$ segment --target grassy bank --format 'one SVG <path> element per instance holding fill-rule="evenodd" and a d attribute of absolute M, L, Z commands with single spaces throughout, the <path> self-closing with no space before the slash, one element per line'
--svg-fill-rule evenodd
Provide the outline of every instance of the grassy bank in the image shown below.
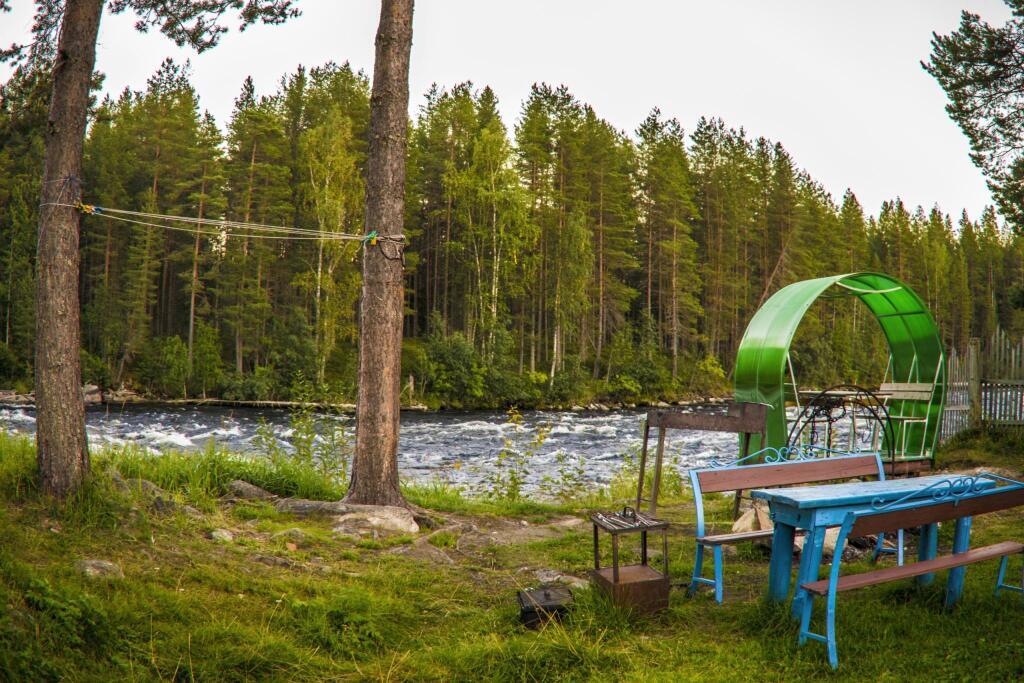
<path fill-rule="evenodd" d="M 629 617 L 581 589 L 570 619 L 537 633 L 518 626 L 514 590 L 538 583 L 535 570 L 548 569 L 583 577 L 591 560 L 589 527 L 571 522 L 592 506 L 613 508 L 628 487 L 584 501 L 554 505 L 470 499 L 445 486 L 408 488 L 407 497 L 428 510 L 436 526 L 413 536 L 368 541 L 333 535 L 330 519 L 292 517 L 263 502 L 228 502 L 228 482 L 239 477 L 280 494 L 336 500 L 341 485 L 306 465 L 227 456 L 214 450 L 193 456 L 150 457 L 133 451 L 109 451 L 96 455 L 96 477 L 79 497 L 62 506 L 40 498 L 33 483 L 34 448 L 22 438 L 0 438 L 0 592 L 6 607 L 0 619 L 0 676 L 12 680 L 721 680 L 766 679 L 947 680 L 1004 680 L 1024 677 L 1024 601 L 1013 595 L 993 599 L 994 564 L 970 568 L 963 602 L 952 615 L 942 609 L 943 575 L 926 590 L 899 583 L 844 595 L 839 606 L 840 672 L 833 675 L 818 644 L 796 648 L 795 627 L 785 610 L 765 605 L 760 598 L 768 574 L 765 551 L 748 546 L 726 560 L 726 605 L 718 607 L 706 591 L 692 600 L 673 590 L 670 609 L 652 618 Z M 676 523 L 669 543 L 674 576 L 681 581 L 691 568 L 693 509 L 684 496 L 676 496 L 664 511 Z M 998 447 L 976 437 L 942 454 L 942 463 L 1013 466 L 1013 446 Z M 1024 537 L 1024 514 L 1012 511 L 976 519 L 974 544 Z M 140 476 L 164 488 L 176 504 L 159 512 L 141 488 L 122 492 L 112 476 L 114 468 L 129 480 Z M 123 569 L 124 579 L 88 579 L 74 568 L 80 559 L 107 559 Z M 230 542 L 209 538 L 213 529 L 230 530 Z M 943 528 L 939 545 L 949 548 L 952 528 Z M 723 520 L 729 500 L 716 501 Z"/>

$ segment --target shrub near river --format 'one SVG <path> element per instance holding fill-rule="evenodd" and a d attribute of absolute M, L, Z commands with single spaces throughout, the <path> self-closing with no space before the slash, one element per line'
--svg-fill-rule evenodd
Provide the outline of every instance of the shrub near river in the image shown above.
<path fill-rule="evenodd" d="M 94 477 L 80 495 L 62 507 L 40 497 L 34 483 L 34 449 L 25 438 L 0 435 L 0 666 L 0 679 L 17 680 L 555 680 L 818 680 L 831 674 L 822 649 L 813 644 L 799 649 L 788 610 L 768 607 L 760 601 L 768 570 L 764 553 L 750 546 L 727 560 L 726 604 L 718 607 L 707 592 L 691 599 L 674 590 L 668 611 L 642 619 L 612 609 L 586 589 L 576 588 L 577 603 L 566 622 L 534 633 L 518 625 L 514 591 L 552 576 L 583 577 L 592 560 L 587 510 L 620 507 L 634 486 L 627 469 L 616 487 L 560 504 L 466 497 L 439 483 L 404 491 L 432 522 L 417 534 L 362 539 L 334 534 L 331 519 L 283 513 L 270 501 L 240 499 L 230 492 L 233 479 L 247 480 L 277 495 L 336 500 L 344 488 L 310 464 L 288 459 L 251 458 L 212 450 L 194 455 L 150 455 L 129 449 L 97 452 Z M 992 598 L 995 565 L 970 568 L 963 602 L 953 614 L 943 610 L 942 574 L 930 589 L 900 583 L 856 592 L 843 601 L 838 616 L 844 678 L 863 680 L 1009 680 L 1024 677 L 1024 604 L 1014 595 Z M 686 576 L 692 564 L 693 506 L 681 482 L 672 485 L 662 513 L 671 520 L 670 565 L 676 579 Z M 978 518 L 973 531 L 977 544 L 1024 537 L 1024 521 L 1017 511 Z M 966 441 L 940 455 L 941 462 L 984 464 L 984 442 Z M 715 498 L 715 514 L 727 515 L 731 499 Z M 952 529 L 942 529 L 940 546 L 949 547 Z M 152 481 L 159 489 L 133 483 L 136 478 Z"/>

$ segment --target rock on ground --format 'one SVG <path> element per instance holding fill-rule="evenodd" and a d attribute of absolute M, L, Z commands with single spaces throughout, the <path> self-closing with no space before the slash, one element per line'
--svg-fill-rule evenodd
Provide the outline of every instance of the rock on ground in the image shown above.
<path fill-rule="evenodd" d="M 411 511 L 405 508 L 393 506 L 347 505 L 349 509 L 335 519 L 335 526 L 333 530 L 336 534 L 362 536 L 367 535 L 414 534 L 419 532 L 419 526 L 415 520 Z"/>
<path fill-rule="evenodd" d="M 119 491 L 129 494 L 141 494 L 148 498 L 151 506 L 156 512 L 167 513 L 181 511 L 193 518 L 202 518 L 202 512 L 190 505 L 181 505 L 174 501 L 170 494 L 154 483 L 140 478 L 125 479 L 114 469 L 110 474 L 114 485 Z"/>
<path fill-rule="evenodd" d="M 767 504 L 763 501 L 757 500 L 732 524 L 732 532 L 737 533 L 741 533 L 760 530 L 772 530 L 773 526 Z"/>
<path fill-rule="evenodd" d="M 753 508 L 748 508 L 733 524 L 731 530 L 734 533 L 744 533 L 759 530 L 756 512 Z"/>
<path fill-rule="evenodd" d="M 575 588 L 581 588 L 588 585 L 587 581 L 578 577 L 562 573 L 556 570 L 548 569 L 540 569 L 533 572 L 537 580 L 545 584 L 560 583 Z"/>
<path fill-rule="evenodd" d="M 105 560 L 89 559 L 76 561 L 75 566 L 76 570 L 88 577 L 93 578 L 106 578 L 123 579 L 124 575 L 122 570 L 119 565 Z"/>
<path fill-rule="evenodd" d="M 284 498 L 277 500 L 274 504 L 276 509 L 281 512 L 286 512 L 300 516 L 315 515 L 334 515 L 346 513 L 353 507 L 340 501 L 318 501 L 294 498 Z"/>
<path fill-rule="evenodd" d="M 273 567 L 280 567 L 289 568 L 295 565 L 295 563 L 287 558 L 260 554 L 254 554 L 251 559 L 254 561 Z"/>
<path fill-rule="evenodd" d="M 231 543 L 234 539 L 234 536 L 232 532 L 226 529 L 218 528 L 210 532 L 210 538 L 216 541 L 227 543 Z"/>
<path fill-rule="evenodd" d="M 82 387 L 84 404 L 89 405 L 98 404 L 102 402 L 102 394 L 98 386 L 94 384 L 87 384 Z"/>
<path fill-rule="evenodd" d="M 271 536 L 272 540 L 280 540 L 294 543 L 298 545 L 302 545 L 309 542 L 309 536 L 306 532 L 299 528 L 293 527 L 276 532 Z"/>
<path fill-rule="evenodd" d="M 413 559 L 438 564 L 454 564 L 452 558 L 443 550 L 429 543 L 427 537 L 421 537 L 411 544 L 398 545 L 388 550 L 389 554 L 400 555 Z"/>
<path fill-rule="evenodd" d="M 265 500 L 273 499 L 277 497 L 273 494 L 258 486 L 252 484 L 243 480 L 233 480 L 227 486 L 229 492 L 234 496 L 242 499 Z"/>

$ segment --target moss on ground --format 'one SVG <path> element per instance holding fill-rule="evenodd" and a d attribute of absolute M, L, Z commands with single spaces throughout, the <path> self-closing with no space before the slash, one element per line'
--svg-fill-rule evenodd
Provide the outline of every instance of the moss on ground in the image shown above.
<path fill-rule="evenodd" d="M 283 495 L 331 498 L 341 494 L 336 484 L 303 470 L 230 457 L 212 451 L 192 461 L 108 452 L 96 456 L 96 475 L 83 493 L 64 506 L 39 498 L 33 482 L 34 450 L 24 439 L 0 436 L 0 655 L 0 678 L 11 680 L 174 680 L 178 681 L 319 680 L 796 680 L 830 678 L 864 680 L 1006 680 L 1024 677 L 1024 601 L 1015 595 L 993 598 L 994 562 L 969 569 L 963 601 L 953 614 L 942 609 L 943 574 L 928 589 L 896 583 L 841 596 L 838 614 L 841 671 L 834 675 L 817 643 L 798 648 L 788 611 L 760 600 L 768 577 L 765 551 L 749 546 L 726 558 L 726 605 L 716 606 L 707 590 L 692 599 L 674 589 L 668 611 L 642 619 L 614 609 L 585 589 L 567 620 L 534 633 L 518 626 L 514 590 L 537 583 L 533 570 L 548 568 L 583 578 L 591 560 L 589 528 L 567 523 L 568 516 L 584 517 L 588 506 L 612 507 L 622 502 L 595 497 L 584 504 L 507 503 L 466 499 L 444 486 L 406 490 L 441 526 L 412 537 L 371 542 L 335 537 L 329 519 L 292 517 L 263 502 L 228 503 L 223 497 L 229 480 L 242 477 Z M 939 461 L 959 469 L 988 465 L 1021 469 L 1020 447 L 984 439 L 958 441 Z M 670 567 L 677 581 L 687 578 L 692 562 L 692 503 L 678 497 L 663 508 L 675 523 L 670 540 Z M 1024 537 L 1024 511 L 983 516 L 974 523 L 975 544 Z M 168 490 L 179 505 L 159 514 L 142 493 L 120 491 L 109 474 L 115 467 L 126 477 L 148 478 Z M 88 579 L 74 569 L 76 559 L 112 560 L 124 570 L 124 579 Z M 213 540 L 209 532 L 222 527 L 234 533 L 231 542 Z M 719 520 L 728 516 L 729 499 L 713 501 Z"/>

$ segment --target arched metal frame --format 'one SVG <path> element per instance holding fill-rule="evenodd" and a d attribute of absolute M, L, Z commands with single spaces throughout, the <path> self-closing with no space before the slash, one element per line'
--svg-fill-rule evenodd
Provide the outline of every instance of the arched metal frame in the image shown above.
<path fill-rule="evenodd" d="M 860 272 L 799 281 L 779 290 L 757 311 L 748 326 L 738 349 L 734 374 L 735 400 L 769 404 L 765 442 L 751 447 L 786 447 L 788 433 L 785 406 L 785 387 L 790 345 L 799 325 L 810 306 L 828 290 L 835 289 L 859 299 L 873 314 L 887 340 L 890 352 L 890 376 L 894 382 L 934 382 L 932 401 L 918 401 L 907 407 L 913 415 L 926 418 L 926 422 L 901 424 L 897 429 L 896 439 L 904 440 L 902 430 L 909 430 L 907 438 L 923 445 L 922 453 L 933 453 L 940 426 L 946 391 L 944 352 L 936 324 L 924 303 L 912 288 L 892 276 L 880 273 Z"/>

